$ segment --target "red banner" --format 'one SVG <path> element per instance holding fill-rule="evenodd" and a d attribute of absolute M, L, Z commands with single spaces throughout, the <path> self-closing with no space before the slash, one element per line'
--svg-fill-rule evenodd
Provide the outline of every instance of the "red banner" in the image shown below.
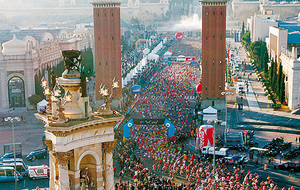
<path fill-rule="evenodd" d="M 186 61 L 195 61 L 195 57 L 186 57 Z"/>

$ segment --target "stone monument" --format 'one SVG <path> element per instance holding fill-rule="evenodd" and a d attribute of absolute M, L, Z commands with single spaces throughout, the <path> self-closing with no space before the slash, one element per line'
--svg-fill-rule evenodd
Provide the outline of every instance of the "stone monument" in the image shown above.
<path fill-rule="evenodd" d="M 83 78 L 80 69 L 80 51 L 74 50 L 64 51 L 63 52 L 66 69 L 61 77 L 57 78 L 57 82 L 51 95 L 52 113 L 40 113 L 34 114 L 37 118 L 45 123 L 46 144 L 49 152 L 50 178 L 50 190 L 55 189 L 66 190 L 73 189 L 77 190 L 82 189 L 89 189 L 110 190 L 114 189 L 113 157 L 112 156 L 113 148 L 115 144 L 113 127 L 123 118 L 117 113 L 112 111 L 110 115 L 100 113 L 101 111 L 93 114 L 90 107 L 88 98 L 83 96 L 84 92 L 79 92 L 82 90 Z M 64 90 L 64 96 L 61 95 Z"/>

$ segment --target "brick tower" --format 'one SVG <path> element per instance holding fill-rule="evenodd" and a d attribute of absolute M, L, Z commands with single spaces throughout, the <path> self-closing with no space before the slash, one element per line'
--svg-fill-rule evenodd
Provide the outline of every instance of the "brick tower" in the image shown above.
<path fill-rule="evenodd" d="M 101 97 L 99 93 L 98 94 L 100 84 L 105 84 L 110 90 L 111 88 L 112 82 L 115 77 L 119 80 L 120 87 L 122 87 L 121 64 L 121 55 L 120 16 L 120 4 L 121 4 L 119 0 L 94 0 L 92 1 L 94 16 L 94 30 L 95 52 L 94 51 L 96 82 L 96 98 L 99 100 Z M 116 100 L 120 100 L 122 96 L 122 88 L 114 90 L 112 97 Z"/>
<path fill-rule="evenodd" d="M 226 34 L 226 0 L 202 0 L 202 80 L 203 84 L 202 95 L 202 108 L 205 108 L 209 106 L 213 106 L 217 109 L 221 110 L 225 109 L 225 100 L 224 95 L 220 94 L 225 91 L 225 66 L 226 48 L 225 44 Z"/>

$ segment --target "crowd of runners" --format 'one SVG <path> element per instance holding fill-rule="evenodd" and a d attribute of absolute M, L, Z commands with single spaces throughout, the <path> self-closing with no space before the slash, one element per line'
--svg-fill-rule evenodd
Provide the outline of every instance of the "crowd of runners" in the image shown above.
<path fill-rule="evenodd" d="M 249 189 L 274 190 L 279 189 L 271 178 L 263 179 L 256 173 L 246 170 L 244 165 L 227 166 L 223 158 L 216 159 L 215 176 L 213 172 L 212 158 L 198 155 L 192 152 L 186 143 L 186 139 L 194 137 L 197 132 L 195 120 L 193 120 L 194 110 L 196 98 L 195 87 L 199 79 L 196 74 L 197 70 L 193 65 L 187 64 L 173 64 L 165 66 L 160 72 L 154 73 L 152 78 L 148 85 L 141 93 L 133 110 L 131 116 L 141 118 L 150 119 L 168 119 L 175 127 L 175 140 L 171 140 L 167 134 L 167 128 L 162 125 L 135 125 L 132 127 L 129 139 L 123 141 L 121 130 L 117 132 L 116 137 L 120 140 L 115 150 L 115 158 L 118 163 L 116 168 L 119 168 L 116 174 L 119 176 L 119 182 L 115 184 L 116 189 L 175 189 L 173 190 L 215 189 L 214 188 L 223 190 L 227 189 L 234 190 Z M 293 190 L 294 186 L 287 189 Z"/>

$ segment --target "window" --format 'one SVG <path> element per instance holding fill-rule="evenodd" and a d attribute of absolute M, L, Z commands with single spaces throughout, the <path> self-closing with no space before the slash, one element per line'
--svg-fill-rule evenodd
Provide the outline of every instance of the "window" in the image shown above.
<path fill-rule="evenodd" d="M 221 86 L 219 86 L 220 91 L 221 90 Z"/>
<path fill-rule="evenodd" d="M 213 15 L 215 15 L 215 11 L 213 11 Z"/>
<path fill-rule="evenodd" d="M 98 16 L 99 18 L 99 14 L 98 12 Z"/>
<path fill-rule="evenodd" d="M 112 12 L 112 16 L 113 18 L 113 14 Z"/>
<path fill-rule="evenodd" d="M 208 38 L 208 36 L 206 36 L 206 41 Z"/>
<path fill-rule="evenodd" d="M 100 37 L 98 37 L 98 41 L 100 41 Z"/>
<path fill-rule="evenodd" d="M 108 62 L 106 62 L 106 65 L 108 65 Z"/>
<path fill-rule="evenodd" d="M 14 176 L 14 174 L 13 170 L 6 170 L 6 176 Z"/>
<path fill-rule="evenodd" d="M 38 168 L 37 170 L 37 174 L 44 174 L 44 169 L 42 168 Z"/>
<path fill-rule="evenodd" d="M 212 106 L 215 106 L 215 101 L 212 101 Z"/>
<path fill-rule="evenodd" d="M 112 35 L 112 40 L 114 40 L 114 37 Z"/>
<path fill-rule="evenodd" d="M 213 35 L 213 39 L 215 39 L 215 35 Z"/>
<path fill-rule="evenodd" d="M 206 11 L 206 16 L 208 16 L 208 11 Z"/>
<path fill-rule="evenodd" d="M 213 66 L 215 62 L 213 60 Z"/>
<path fill-rule="evenodd" d="M 221 14 L 222 16 L 222 12 L 221 10 Z"/>
<path fill-rule="evenodd" d="M 5 174 L 4 170 L 0 170 L 0 176 L 4 176 Z"/>
<path fill-rule="evenodd" d="M 208 89 L 206 85 L 206 91 Z"/>
<path fill-rule="evenodd" d="M 105 18 L 106 17 L 106 13 L 104 13 Z"/>
<path fill-rule="evenodd" d="M 22 172 L 26 171 L 25 170 L 23 166 L 20 165 L 16 167 L 17 171 Z"/>
<path fill-rule="evenodd" d="M 222 62 L 221 60 L 219 64 L 220 64 L 221 66 Z"/>
<path fill-rule="evenodd" d="M 220 37 L 220 40 L 222 40 L 222 34 Z"/>

